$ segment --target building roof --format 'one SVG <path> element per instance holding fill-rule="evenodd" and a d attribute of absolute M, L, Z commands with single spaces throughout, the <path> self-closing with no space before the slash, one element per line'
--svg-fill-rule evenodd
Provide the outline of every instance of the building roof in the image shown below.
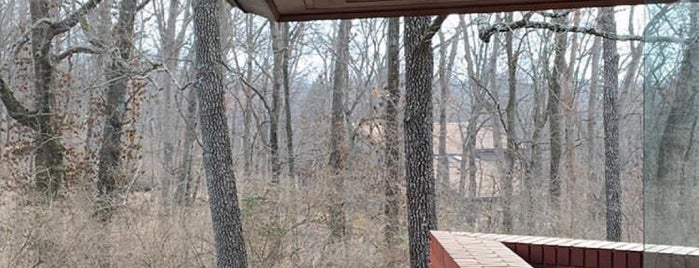
<path fill-rule="evenodd" d="M 260 15 L 276 21 L 297 21 L 331 19 L 343 19 L 376 17 L 419 16 L 445 14 L 498 12 L 526 10 L 562 9 L 622 5 L 628 5 L 643 4 L 649 1 L 635 0 L 492 0 L 488 1 L 476 0 L 231 0 L 237 3 L 242 10 Z"/>

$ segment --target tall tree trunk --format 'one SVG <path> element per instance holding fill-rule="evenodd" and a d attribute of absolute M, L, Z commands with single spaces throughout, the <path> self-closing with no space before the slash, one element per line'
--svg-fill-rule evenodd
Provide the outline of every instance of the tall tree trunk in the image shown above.
<path fill-rule="evenodd" d="M 197 99 L 196 90 L 191 89 L 187 97 L 187 108 L 186 112 L 187 116 L 185 120 L 186 126 L 183 146 L 184 148 L 183 157 L 180 164 L 180 171 L 175 196 L 177 202 L 181 205 L 185 205 L 189 206 L 193 200 L 192 195 L 193 186 L 192 183 L 192 168 L 193 156 L 192 151 L 196 137 L 196 127 L 197 105 Z"/>
<path fill-rule="evenodd" d="M 618 94 L 618 73 L 619 55 L 617 51 L 617 45 L 615 40 L 607 39 L 603 39 L 604 79 L 604 99 L 603 108 L 604 112 L 605 174 L 606 210 L 606 218 L 607 240 L 616 241 L 620 241 L 621 237 L 621 224 L 622 220 L 621 209 L 621 194 L 619 156 L 619 115 L 617 102 Z M 602 31 L 610 33 L 616 33 L 616 25 L 613 7 L 600 8 L 600 27 Z"/>
<path fill-rule="evenodd" d="M 204 166 L 206 174 L 215 243 L 215 251 L 217 258 L 217 267 L 222 268 L 227 267 L 242 268 L 247 267 L 247 255 L 243 237 L 241 217 L 233 168 L 233 162 L 227 123 L 225 116 L 224 89 L 222 70 L 220 64 L 222 60 L 220 34 L 217 16 L 218 0 L 197 0 L 193 7 L 196 62 L 196 81 L 194 85 L 199 94 L 200 117 L 201 123 Z"/>
<path fill-rule="evenodd" d="M 577 33 L 572 33 L 570 43 L 570 53 L 569 60 L 564 73 L 562 73 L 562 79 L 560 83 L 562 88 L 561 92 L 563 105 L 563 114 L 565 123 L 564 150 L 565 155 L 564 159 L 565 173 L 566 183 L 565 181 L 567 196 L 566 209 L 568 212 L 568 219 L 569 224 L 568 228 L 571 232 L 577 227 L 575 222 L 581 222 L 574 217 L 580 212 L 578 209 L 580 200 L 579 195 L 585 191 L 577 190 L 579 176 L 577 167 L 578 163 L 577 158 L 575 141 L 576 137 L 576 123 L 578 111 L 577 104 L 575 100 L 576 83 L 574 82 L 576 78 L 574 72 L 580 46 Z M 573 26 L 578 27 L 580 23 L 580 11 L 573 11 Z"/>
<path fill-rule="evenodd" d="M 252 120 L 253 108 L 252 103 L 253 95 L 252 90 L 248 85 L 243 88 L 245 95 L 245 101 L 243 109 L 243 121 L 244 126 L 243 133 L 243 141 L 244 175 L 248 176 L 251 174 L 253 162 L 253 146 Z M 252 83 L 253 73 L 253 65 L 254 57 L 253 53 L 254 49 L 253 14 L 247 14 L 245 19 L 246 31 L 246 43 L 245 47 L 247 59 L 246 60 L 246 68 L 245 79 L 250 83 Z"/>
<path fill-rule="evenodd" d="M 596 127 L 599 83 L 600 67 L 600 59 L 602 47 L 602 38 L 595 37 L 593 44 L 591 55 L 591 70 L 592 72 L 589 91 L 588 102 L 587 134 L 588 136 L 586 161 L 588 165 L 588 178 L 583 188 L 591 190 L 597 188 L 599 184 L 599 179 L 595 161 L 595 157 L 597 133 Z M 592 204 L 593 200 L 591 199 L 589 191 L 584 191 L 583 202 L 586 204 Z M 596 220 L 595 206 L 591 205 L 588 213 L 593 216 L 593 220 Z"/>
<path fill-rule="evenodd" d="M 447 193 L 449 186 L 449 160 L 446 149 L 447 137 L 447 107 L 449 87 L 449 77 L 451 74 L 447 61 L 447 46 L 444 34 L 440 31 L 439 36 L 441 46 L 440 51 L 440 58 L 438 70 L 439 76 L 440 93 L 439 110 L 439 125 L 438 148 L 438 166 L 437 181 L 439 181 L 439 188 L 441 193 L 443 194 Z"/>
<path fill-rule="evenodd" d="M 117 178 L 124 174 L 120 171 L 121 163 L 121 139 L 123 119 L 127 104 L 125 100 L 128 80 L 126 67 L 131 57 L 131 50 L 133 42 L 134 22 L 138 2 L 134 0 L 122 0 L 119 5 L 119 16 L 118 21 L 113 30 L 118 55 L 112 55 L 112 62 L 106 73 L 107 88 L 105 110 L 107 118 L 102 131 L 102 146 L 99 153 L 98 178 L 96 184 L 98 195 L 98 212 L 102 221 L 106 222 L 110 220 L 112 212 L 112 195 L 116 185 Z"/>
<path fill-rule="evenodd" d="M 284 81 L 283 73 L 284 41 L 283 33 L 282 29 L 283 25 L 279 23 L 270 22 L 270 27 L 272 38 L 273 62 L 273 69 L 272 98 L 270 118 L 269 141 L 272 177 L 271 182 L 276 185 L 279 184 L 279 178 L 281 171 L 281 165 L 279 153 L 279 140 L 278 136 L 279 130 L 280 106 L 280 96 L 282 85 Z"/>
<path fill-rule="evenodd" d="M 554 67 L 549 79 L 549 100 L 548 105 L 549 121 L 550 143 L 550 151 L 551 157 L 549 169 L 550 182 L 549 187 L 549 200 L 554 215 L 558 215 L 560 211 L 561 181 L 559 171 L 562 154 L 562 136 L 561 129 L 562 125 L 561 106 L 561 83 L 564 82 L 563 77 L 566 73 L 566 67 L 565 58 L 567 42 L 567 33 L 556 33 L 554 48 L 555 54 L 554 63 Z M 556 23 L 564 23 L 566 19 L 558 18 Z"/>
<path fill-rule="evenodd" d="M 49 18 L 49 9 L 45 1 L 34 0 L 29 2 L 32 24 L 38 24 L 31 30 L 32 52 L 34 63 L 34 85 L 38 127 L 35 139 L 36 153 L 35 152 L 36 186 L 39 191 L 47 194 L 50 198 L 55 195 L 64 178 L 64 156 L 63 147 L 60 143 L 58 130 L 57 119 L 55 114 L 56 102 L 53 86 L 54 69 L 50 61 L 52 40 L 51 25 L 37 22 Z"/>
<path fill-rule="evenodd" d="M 429 243 L 428 232 L 437 228 L 437 220 L 435 206 L 435 182 L 433 164 L 433 126 L 432 80 L 433 76 L 433 60 L 431 38 L 439 28 L 430 27 L 431 23 L 429 17 L 407 17 L 405 21 L 405 35 L 404 40 L 406 64 L 405 78 L 406 84 L 406 104 L 404 120 L 405 150 L 405 163 L 407 187 L 409 240 L 411 267 L 418 268 L 427 268 L 429 264 Z"/>
<path fill-rule="evenodd" d="M 291 107 L 290 90 L 291 85 L 290 82 L 290 68 L 289 63 L 291 54 L 290 29 L 289 23 L 284 23 L 282 27 L 283 44 L 282 65 L 282 69 L 284 93 L 284 104 L 286 140 L 287 154 L 287 161 L 289 177 L 294 181 L 296 171 L 295 170 L 294 143 Z"/>
<path fill-rule="evenodd" d="M 506 133 L 507 139 L 506 162 L 507 165 L 504 178 L 503 188 L 504 192 L 503 215 L 503 227 L 505 233 L 511 233 L 513 228 L 512 213 L 513 186 L 512 184 L 514 179 L 516 155 L 518 150 L 518 145 L 516 135 L 515 121 L 517 109 L 517 100 L 516 75 L 518 56 L 518 52 L 515 52 L 513 46 L 513 35 L 512 31 L 508 31 L 505 35 L 505 40 L 507 57 L 508 73 L 508 100 L 506 110 Z M 510 12 L 506 19 L 512 22 L 512 15 Z"/>
<path fill-rule="evenodd" d="M 401 261 L 394 256 L 399 240 L 399 196 L 400 163 L 398 108 L 400 99 L 399 82 L 399 62 L 400 30 L 398 18 L 392 18 L 388 20 L 387 43 L 387 80 L 385 104 L 385 124 L 384 129 L 385 141 L 386 175 L 384 181 L 384 192 L 386 201 L 384 208 L 384 214 L 387 220 L 384 228 L 385 242 L 387 246 L 387 263 L 386 267 L 398 267 Z"/>
<path fill-rule="evenodd" d="M 332 238 L 335 242 L 341 241 L 346 236 L 346 221 L 344 211 L 344 198 L 345 193 L 344 186 L 344 179 L 347 163 L 348 153 L 345 120 L 344 95 L 347 86 L 349 57 L 349 46 L 351 26 L 351 21 L 347 20 L 342 20 L 339 25 L 336 42 L 337 57 L 335 60 L 335 65 L 333 77 L 331 124 L 330 153 L 329 164 L 333 171 L 332 182 L 332 191 L 330 209 L 330 220 L 329 225 Z"/>

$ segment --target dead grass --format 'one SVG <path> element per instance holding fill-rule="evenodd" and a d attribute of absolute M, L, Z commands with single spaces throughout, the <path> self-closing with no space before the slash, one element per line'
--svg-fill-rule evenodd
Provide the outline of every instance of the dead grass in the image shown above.
<path fill-rule="evenodd" d="M 109 226 L 104 228 L 92 217 L 91 196 L 89 192 L 70 192 L 50 206 L 41 203 L 29 194 L 19 194 L 15 191 L 0 191 L 0 267 L 96 267 L 109 262 L 111 267 L 213 267 L 215 263 L 209 209 L 205 197 L 197 199 L 191 207 L 163 209 L 153 197 L 158 192 L 132 193 L 126 203 L 121 204 Z M 278 191 L 266 184 L 263 179 L 249 178 L 240 183 L 240 202 L 244 217 L 244 229 L 251 267 L 381 267 L 382 231 L 382 220 L 376 216 L 382 213 L 376 203 L 382 199 L 369 198 L 354 202 L 356 208 L 348 211 L 350 236 L 345 244 L 329 245 L 325 213 L 327 207 L 325 185 L 321 183 L 310 185 L 302 190 L 288 190 L 295 188 L 282 186 L 283 191 Z M 311 181 L 321 181 L 322 174 L 315 174 Z M 364 189 L 355 189 L 347 194 L 358 194 Z"/>

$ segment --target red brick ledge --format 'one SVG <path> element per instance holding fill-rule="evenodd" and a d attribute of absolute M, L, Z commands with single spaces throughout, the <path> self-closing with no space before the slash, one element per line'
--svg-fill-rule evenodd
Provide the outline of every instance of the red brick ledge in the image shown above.
<path fill-rule="evenodd" d="M 524 260 L 518 256 L 511 250 L 502 243 L 494 240 L 484 239 L 466 234 L 460 233 L 453 233 L 437 231 L 432 231 L 430 234 L 430 268 L 450 268 L 473 267 L 533 267 Z"/>
<path fill-rule="evenodd" d="M 430 233 L 431 268 L 491 267 L 521 267 L 556 268 L 642 268 L 644 262 L 650 267 L 686 268 L 693 267 L 699 267 L 699 248 L 687 247 L 614 242 L 543 237 L 472 233 L 461 233 L 434 231 Z"/>

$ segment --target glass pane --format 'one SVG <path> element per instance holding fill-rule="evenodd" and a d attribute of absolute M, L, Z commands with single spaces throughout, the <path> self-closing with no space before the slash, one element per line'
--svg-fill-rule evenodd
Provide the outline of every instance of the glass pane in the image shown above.
<path fill-rule="evenodd" d="M 646 244 L 656 244 L 694 246 L 699 246 L 699 236 L 696 235 L 699 221 L 699 211 L 695 205 L 699 199 L 699 189 L 697 183 L 699 172 L 699 137 L 695 137 L 699 112 L 697 92 L 699 82 L 699 45 L 696 41 L 699 22 L 699 6 L 695 3 L 679 2 L 665 5 L 647 5 L 646 10 L 648 24 L 644 34 L 648 41 L 645 46 L 644 78 L 645 83 L 644 132 L 645 136 L 644 147 L 645 162 L 644 175 L 644 218 L 645 222 L 644 239 Z"/>

